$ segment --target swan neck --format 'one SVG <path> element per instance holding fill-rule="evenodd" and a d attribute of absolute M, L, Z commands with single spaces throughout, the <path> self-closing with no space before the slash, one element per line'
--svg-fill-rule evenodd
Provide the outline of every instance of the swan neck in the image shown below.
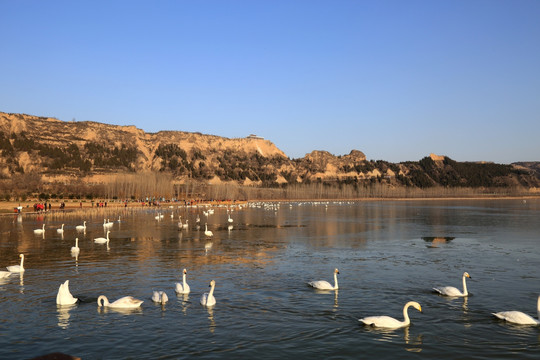
<path fill-rule="evenodd" d="M 408 303 L 404 306 L 403 311 L 403 315 L 404 319 L 403 324 L 405 325 L 409 325 L 410 323 L 410 319 L 408 315 L 408 309 L 411 305 L 412 304 Z"/>
<path fill-rule="evenodd" d="M 539 295 L 537 302 L 537 314 L 539 321 L 540 319 L 540 297 Z"/>
<path fill-rule="evenodd" d="M 100 295 L 97 300 L 98 306 L 108 306 L 109 304 L 109 302 L 105 295 Z M 103 305 L 101 304 L 101 300 L 103 300 Z"/>
<path fill-rule="evenodd" d="M 186 273 L 183 273 L 183 285 L 185 289 L 186 281 Z"/>
<path fill-rule="evenodd" d="M 213 295 L 214 290 L 215 286 L 215 285 L 214 283 L 211 287 L 208 297 L 209 298 L 211 298 Z"/>
<path fill-rule="evenodd" d="M 334 289 L 338 289 L 338 282 L 337 273 L 334 273 L 334 283 L 335 281 Z"/>
<path fill-rule="evenodd" d="M 20 267 L 23 268 L 24 259 L 24 255 L 22 255 L 21 258 Z"/>
<path fill-rule="evenodd" d="M 463 284 L 463 294 L 464 296 L 468 295 L 467 287 L 466 282 L 466 277 L 464 274 L 462 278 Z"/>

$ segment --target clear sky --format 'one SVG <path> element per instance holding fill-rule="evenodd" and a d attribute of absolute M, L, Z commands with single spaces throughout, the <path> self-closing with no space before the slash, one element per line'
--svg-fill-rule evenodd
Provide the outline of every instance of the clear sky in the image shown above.
<path fill-rule="evenodd" d="M 335 155 L 348 154 L 353 148 L 364 152 L 368 159 L 396 162 L 419 160 L 432 152 L 461 161 L 485 160 L 503 163 L 540 160 L 540 0 L 355 0 L 268 0 L 114 1 L 0 0 L 0 111 L 54 117 L 66 121 L 93 121 L 118 125 L 134 125 L 146 131 L 173 130 L 196 132 L 233 138 L 256 134 L 272 141 L 291 158 L 299 158 L 314 150 L 326 150 Z"/>

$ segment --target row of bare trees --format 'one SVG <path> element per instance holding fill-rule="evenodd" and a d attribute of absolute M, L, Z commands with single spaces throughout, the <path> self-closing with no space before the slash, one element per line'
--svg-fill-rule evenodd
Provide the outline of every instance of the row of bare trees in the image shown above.
<path fill-rule="evenodd" d="M 17 199 L 42 193 L 52 194 L 60 198 L 69 196 L 78 198 L 135 199 L 158 198 L 188 200 L 297 200 L 320 199 L 399 198 L 444 198 L 490 196 L 519 196 L 530 195 L 529 189 L 520 187 L 490 188 L 434 187 L 423 189 L 415 187 L 393 186 L 388 184 L 375 182 L 364 185 L 350 184 L 336 184 L 318 183 L 285 185 L 281 187 L 266 187 L 244 186 L 232 182 L 212 185 L 199 181 L 191 180 L 180 183 L 176 182 L 170 174 L 162 172 L 135 173 L 106 176 L 100 183 L 90 184 L 78 179 L 68 182 L 44 183 L 39 176 L 17 175 L 9 179 L 5 179 L 0 182 L 0 199 Z"/>

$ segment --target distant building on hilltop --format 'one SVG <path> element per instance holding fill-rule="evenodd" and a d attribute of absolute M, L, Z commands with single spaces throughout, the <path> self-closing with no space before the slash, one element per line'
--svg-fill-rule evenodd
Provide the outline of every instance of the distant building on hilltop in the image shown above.
<path fill-rule="evenodd" d="M 249 139 L 255 139 L 264 140 L 264 138 L 262 137 L 260 137 L 254 134 L 250 134 L 250 135 L 246 137 Z"/>

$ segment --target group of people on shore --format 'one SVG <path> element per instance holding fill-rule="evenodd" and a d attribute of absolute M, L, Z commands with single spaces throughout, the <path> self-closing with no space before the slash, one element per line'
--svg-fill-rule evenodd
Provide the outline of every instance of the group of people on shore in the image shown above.
<path fill-rule="evenodd" d="M 42 212 L 47 211 L 52 209 L 52 204 L 50 203 L 45 202 L 41 203 L 34 203 L 33 208 L 34 208 L 34 212 Z"/>

